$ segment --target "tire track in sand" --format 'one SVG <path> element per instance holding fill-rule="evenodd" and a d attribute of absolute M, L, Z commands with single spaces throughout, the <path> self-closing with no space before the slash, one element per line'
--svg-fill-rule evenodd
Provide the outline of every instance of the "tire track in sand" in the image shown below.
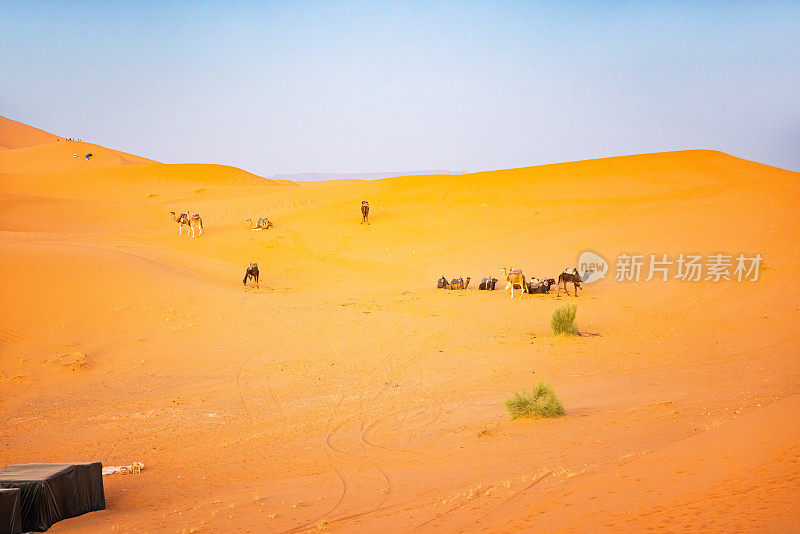
<path fill-rule="evenodd" d="M 322 442 L 328 463 L 340 482 L 341 490 L 336 502 L 324 512 L 284 532 L 291 533 L 314 528 L 324 519 L 328 524 L 353 520 L 396 505 L 387 506 L 387 501 L 392 497 L 396 482 L 384 466 L 386 462 L 400 454 L 414 455 L 427 454 L 423 451 L 392 447 L 379 443 L 373 435 L 379 427 L 391 424 L 394 436 L 414 431 L 434 423 L 442 413 L 441 405 L 434 397 L 422 389 L 422 376 L 420 362 L 424 356 L 418 356 L 401 369 L 392 370 L 391 357 L 387 355 L 382 363 L 360 382 L 364 385 L 356 390 L 362 393 L 338 399 L 330 415 L 330 424 Z M 400 379 L 416 366 L 419 371 L 418 383 Z M 345 409 L 348 401 L 356 401 L 352 409 Z M 428 332 L 424 337 L 433 337 L 437 334 Z M 420 407 L 419 398 L 425 399 Z"/>

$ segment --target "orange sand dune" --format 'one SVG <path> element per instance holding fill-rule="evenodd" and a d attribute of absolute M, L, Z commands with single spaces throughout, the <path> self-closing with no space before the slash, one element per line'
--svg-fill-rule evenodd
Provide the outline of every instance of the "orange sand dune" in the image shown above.
<path fill-rule="evenodd" d="M 0 150 L 20 148 L 34 146 L 54 142 L 58 140 L 58 136 L 28 125 L 0 116 Z"/>
<path fill-rule="evenodd" d="M 702 531 L 793 531 L 800 525 L 800 450 L 798 408 L 798 288 L 791 282 L 799 257 L 799 175 L 708 150 L 651 154 L 474 174 L 304 183 L 265 180 L 236 168 L 210 165 L 167 165 L 104 152 L 103 159 L 77 162 L 63 142 L 1 151 L 13 154 L 0 162 L 0 262 L 3 266 L 0 323 L 0 462 L 101 460 L 106 466 L 145 462 L 143 474 L 105 477 L 108 510 L 58 523 L 51 532 L 456 532 L 697 530 Z M 476 291 L 477 282 L 505 265 L 521 266 L 528 275 L 554 277 L 588 248 L 614 262 L 618 254 L 759 253 L 765 258 L 758 282 L 616 282 L 613 277 L 584 287 L 580 296 L 535 295 L 512 301 L 505 292 Z M 507 420 L 503 399 L 541 380 L 551 383 L 566 408 L 566 415 L 552 420 Z M 579 328 L 599 336 L 556 338 L 549 333 L 549 317 L 558 305 L 577 302 Z M 201 238 L 180 237 L 169 210 L 201 213 L 206 231 Z M 437 291 L 435 281 L 440 275 L 473 277 L 468 291 Z M 260 263 L 261 288 L 242 287 L 241 280 L 248 261 Z M 252 232 L 247 220 L 267 216 L 276 227 Z M 362 199 L 371 202 L 370 226 L 359 224 Z"/>
<path fill-rule="evenodd" d="M 69 172 L 82 172 L 124 165 L 137 165 L 155 162 L 140 157 L 109 149 L 94 144 L 76 141 L 58 141 L 53 143 L 21 148 L 0 151 L 0 172 L 11 174 Z M 90 159 L 85 158 L 91 153 Z"/>

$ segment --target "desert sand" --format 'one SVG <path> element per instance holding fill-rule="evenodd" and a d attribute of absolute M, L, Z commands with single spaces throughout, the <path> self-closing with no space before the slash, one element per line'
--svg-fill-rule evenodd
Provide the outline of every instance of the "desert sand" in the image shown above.
<path fill-rule="evenodd" d="M 88 143 L 67 140 L 0 117 L 0 463 L 102 461 L 105 466 L 145 462 L 142 474 L 104 476 L 108 509 L 57 523 L 50 532 L 361 532 L 704 531 L 782 532 L 800 529 L 800 290 L 793 279 L 800 260 L 800 175 L 717 152 L 701 150 L 640 155 L 471 174 L 299 183 L 269 180 L 222 165 L 165 164 Z M 616 282 L 612 275 L 571 296 L 533 295 L 511 300 L 505 291 L 477 291 L 478 282 L 504 266 L 520 266 L 529 276 L 554 277 L 588 248 L 613 261 L 620 253 L 760 253 L 765 257 L 758 282 Z M 503 399 L 542 380 L 551 384 L 565 407 L 566 415 L 549 420 L 508 419 Z M 552 337 L 548 321 L 555 307 L 577 302 L 579 329 L 598 336 Z M 206 230 L 200 239 L 181 236 L 168 211 L 200 212 Z M 436 290 L 438 276 L 473 278 L 467 291 Z M 251 260 L 260 263 L 261 288 L 243 287 L 242 275 Z M 247 218 L 269 217 L 275 228 L 250 232 Z M 360 202 L 370 200 L 370 225 L 360 225 Z"/>

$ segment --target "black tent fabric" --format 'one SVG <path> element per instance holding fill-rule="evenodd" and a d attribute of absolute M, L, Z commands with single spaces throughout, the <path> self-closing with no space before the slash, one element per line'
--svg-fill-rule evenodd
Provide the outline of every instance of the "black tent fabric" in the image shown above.
<path fill-rule="evenodd" d="M 18 488 L 20 492 L 21 525 L 23 531 L 45 531 L 56 522 L 92 511 L 105 509 L 105 501 L 102 478 L 102 466 L 100 462 L 91 463 L 57 464 L 40 463 L 9 465 L 0 471 L 0 488 Z"/>
<path fill-rule="evenodd" d="M 0 534 L 20 534 L 21 532 L 20 490 L 16 488 L 0 488 Z"/>

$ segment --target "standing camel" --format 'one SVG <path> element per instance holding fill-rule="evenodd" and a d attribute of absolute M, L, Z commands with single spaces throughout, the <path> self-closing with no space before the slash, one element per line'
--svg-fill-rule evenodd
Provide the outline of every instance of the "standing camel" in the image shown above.
<path fill-rule="evenodd" d="M 246 272 L 243 280 L 243 284 L 246 285 L 249 278 L 253 279 L 256 288 L 259 288 L 259 273 L 258 264 L 254 262 L 251 262 L 246 270 Z"/>
<path fill-rule="evenodd" d="M 503 273 L 507 281 L 506 290 L 511 289 L 511 297 L 513 300 L 514 292 L 514 288 L 517 287 L 521 290 L 520 299 L 522 294 L 526 292 L 526 282 L 525 277 L 521 270 L 522 269 L 509 269 L 505 267 L 501 267 L 500 269 Z"/>
<path fill-rule="evenodd" d="M 369 205 L 367 201 L 362 201 L 361 207 L 362 219 L 361 224 L 365 223 L 365 221 L 368 225 L 370 224 L 368 220 L 369 209 Z"/>
<path fill-rule="evenodd" d="M 576 267 L 571 269 L 567 269 L 559 275 L 557 296 L 560 295 L 561 284 L 563 283 L 564 289 L 568 296 L 567 282 L 573 283 L 574 289 L 574 296 L 578 297 L 578 289 L 582 290 L 580 277 Z"/>
<path fill-rule="evenodd" d="M 195 237 L 196 230 L 200 230 L 196 237 L 200 237 L 203 232 L 203 224 L 202 219 L 199 214 L 196 213 L 191 216 L 189 221 L 190 223 L 190 227 L 192 231 L 192 237 Z"/>
<path fill-rule="evenodd" d="M 184 225 L 187 226 L 187 237 L 192 226 L 191 225 L 188 212 L 177 214 L 174 210 L 169 212 L 173 219 L 179 226 L 179 235 L 182 235 L 182 229 Z"/>

